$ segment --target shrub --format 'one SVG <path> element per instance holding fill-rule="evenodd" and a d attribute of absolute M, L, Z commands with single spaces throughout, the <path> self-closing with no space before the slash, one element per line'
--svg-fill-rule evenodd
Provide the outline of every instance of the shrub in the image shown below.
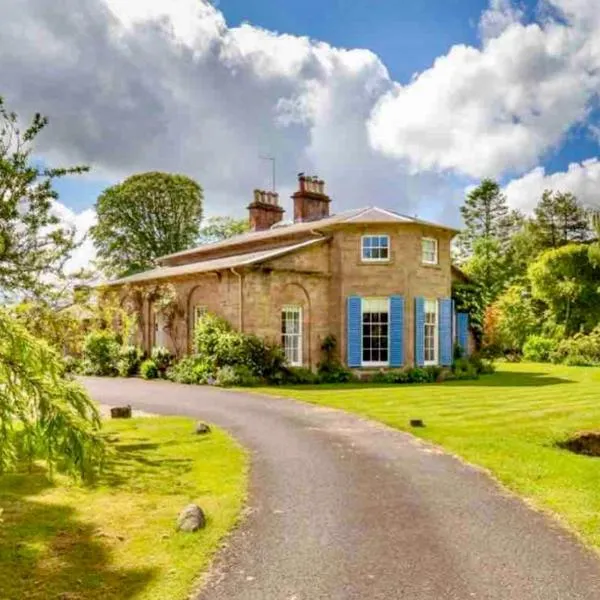
<path fill-rule="evenodd" d="M 299 367 L 291 367 L 283 370 L 281 380 L 279 383 L 293 385 L 313 385 L 319 383 L 319 376 L 310 369 Z"/>
<path fill-rule="evenodd" d="M 249 369 L 253 376 L 266 379 L 276 379 L 285 365 L 285 359 L 282 349 L 278 346 L 269 343 L 254 335 L 248 335 L 233 331 L 230 325 L 224 320 L 212 314 L 206 314 L 199 321 L 195 335 L 195 344 L 197 353 L 204 363 L 215 372 L 219 369 L 226 366 L 236 367 L 243 366 Z"/>
<path fill-rule="evenodd" d="M 166 373 L 166 377 L 170 380 L 178 383 L 189 384 L 206 384 L 213 375 L 212 369 L 196 355 L 185 357 L 170 367 Z"/>
<path fill-rule="evenodd" d="M 210 358 L 215 356 L 218 343 L 223 335 L 232 331 L 230 324 L 225 320 L 211 313 L 206 313 L 197 321 L 194 337 L 194 344 L 196 353 L 208 361 Z"/>
<path fill-rule="evenodd" d="M 536 362 L 549 362 L 551 355 L 555 351 L 557 346 L 556 342 L 552 339 L 537 335 L 530 335 L 523 347 L 523 354 L 525 359 Z"/>
<path fill-rule="evenodd" d="M 120 349 L 118 361 L 117 365 L 118 373 L 121 377 L 131 377 L 137 375 L 143 356 L 143 351 L 139 348 L 135 346 L 125 346 Z"/>
<path fill-rule="evenodd" d="M 335 362 L 333 363 L 320 363 L 318 370 L 318 379 L 320 383 L 334 384 L 337 383 L 349 383 L 357 380 L 357 378 L 351 370 L 340 363 Z"/>
<path fill-rule="evenodd" d="M 159 346 L 152 348 L 151 354 L 151 358 L 154 362 L 158 370 L 160 376 L 163 377 L 165 376 L 167 370 L 171 365 L 173 363 L 174 357 L 170 350 L 169 351 L 166 347 Z"/>
<path fill-rule="evenodd" d="M 574 366 L 596 366 L 600 365 L 600 327 L 596 327 L 590 334 L 586 335 L 581 333 L 560 342 L 551 356 L 552 362 L 562 363 Z"/>
<path fill-rule="evenodd" d="M 431 377 L 429 373 L 426 368 L 420 367 L 413 367 L 406 370 L 408 379 L 408 383 L 427 383 L 431 381 Z"/>
<path fill-rule="evenodd" d="M 241 365 L 235 366 L 224 366 L 217 371 L 215 384 L 219 386 L 224 387 L 251 387 L 259 384 L 260 380 L 252 372 L 247 366 Z"/>
<path fill-rule="evenodd" d="M 463 380 L 478 379 L 479 375 L 477 368 L 472 361 L 467 358 L 461 358 L 463 359 L 456 360 L 453 365 L 452 370 L 453 375 L 455 380 Z"/>
<path fill-rule="evenodd" d="M 147 359 L 141 363 L 139 371 L 142 378 L 147 380 L 159 378 L 159 372 L 156 363 L 151 359 Z"/>
<path fill-rule="evenodd" d="M 85 374 L 101 376 L 113 376 L 117 375 L 117 364 L 119 356 L 119 345 L 114 334 L 106 330 L 100 330 L 92 332 L 85 337 L 83 352 Z"/>
<path fill-rule="evenodd" d="M 63 358 L 64 372 L 66 374 L 76 374 L 83 373 L 83 369 L 82 360 L 76 357 L 72 356 L 66 356 Z"/>

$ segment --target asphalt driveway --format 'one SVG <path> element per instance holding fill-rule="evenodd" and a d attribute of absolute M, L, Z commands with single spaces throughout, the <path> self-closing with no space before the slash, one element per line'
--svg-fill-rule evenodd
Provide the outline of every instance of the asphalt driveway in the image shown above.
<path fill-rule="evenodd" d="M 136 380 L 85 378 L 84 383 L 96 400 L 109 405 L 126 404 L 156 413 L 191 416 L 214 423 L 228 430 L 252 452 L 252 472 L 248 515 L 218 559 L 199 600 L 364 600 L 387 599 L 428 600 L 598 600 L 600 596 L 600 560 L 551 520 L 529 509 L 523 502 L 504 492 L 487 475 L 401 432 L 344 413 L 295 402 L 206 388 Z"/>

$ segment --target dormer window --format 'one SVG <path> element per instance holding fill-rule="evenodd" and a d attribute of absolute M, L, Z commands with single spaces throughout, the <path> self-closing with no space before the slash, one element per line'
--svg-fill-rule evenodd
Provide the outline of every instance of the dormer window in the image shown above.
<path fill-rule="evenodd" d="M 367 235 L 362 237 L 362 261 L 367 262 L 385 262 L 389 261 L 390 255 L 390 239 L 388 235 Z"/>
<path fill-rule="evenodd" d="M 422 238 L 422 263 L 429 265 L 438 265 L 438 243 L 437 239 L 431 238 Z"/>

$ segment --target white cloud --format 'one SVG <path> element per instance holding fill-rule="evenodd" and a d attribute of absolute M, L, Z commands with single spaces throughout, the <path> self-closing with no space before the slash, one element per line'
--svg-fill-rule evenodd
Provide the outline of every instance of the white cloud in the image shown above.
<path fill-rule="evenodd" d="M 600 160 L 594 158 L 582 162 L 570 164 L 567 171 L 547 174 L 543 167 L 537 167 L 519 178 L 511 181 L 505 186 L 504 191 L 511 206 L 527 213 L 532 211 L 546 189 L 573 193 L 581 202 L 584 206 L 600 209 Z"/>
<path fill-rule="evenodd" d="M 523 10 L 512 4 L 511 0 L 490 0 L 490 5 L 488 9 L 484 11 L 481 17 L 479 25 L 479 29 L 481 37 L 485 41 L 500 35 L 513 24 L 520 22 L 523 17 Z"/>
<path fill-rule="evenodd" d="M 115 180 L 146 169 L 183 172 L 199 180 L 205 189 L 206 213 L 242 214 L 254 188 L 269 186 L 270 165 L 258 158 L 262 155 L 276 156 L 281 195 L 291 191 L 297 171 L 313 172 L 325 178 L 336 210 L 372 203 L 431 218 L 456 219 L 459 195 L 467 177 L 496 176 L 507 171 L 523 172 L 536 166 L 541 155 L 558 144 L 570 127 L 586 118 L 588 106 L 599 90 L 600 24 L 596 0 L 551 0 L 550 9 L 563 11 L 561 19 L 549 15 L 536 24 L 523 25 L 521 11 L 507 0 L 493 0 L 481 20 L 482 47 L 455 46 L 406 86 L 393 81 L 381 60 L 369 50 L 337 48 L 308 38 L 271 32 L 251 25 L 229 28 L 221 12 L 202 0 L 64 0 L 57 4 L 41 0 L 2 0 L 5 19 L 0 27 L 0 69 L 7 105 L 25 115 L 41 110 L 52 119 L 39 148 L 50 164 L 88 163 L 97 177 Z M 90 225 L 91 210 L 79 215 L 68 215 L 82 232 Z M 88 241 L 72 262 L 83 265 L 92 247 Z"/>
<path fill-rule="evenodd" d="M 89 236 L 89 230 L 96 222 L 96 212 L 92 209 L 87 209 L 77 214 L 62 203 L 54 201 L 52 209 L 53 213 L 59 217 L 64 227 L 75 230 L 75 240 L 78 246 L 66 264 L 64 269 L 68 273 L 73 273 L 78 271 L 83 268 L 88 268 L 90 264 L 95 258 L 95 251 L 92 241 Z"/>
<path fill-rule="evenodd" d="M 599 96 L 600 84 L 600 19 L 586 20 L 598 0 L 552 0 L 552 7 L 564 9 L 563 20 L 548 18 L 544 23 L 523 25 L 506 2 L 494 2 L 491 11 L 484 15 L 484 28 L 489 29 L 491 20 L 497 24 L 496 36 L 486 40 L 482 48 L 457 45 L 406 86 L 397 85 L 383 96 L 375 108 L 369 124 L 370 137 L 374 146 L 389 156 L 407 161 L 414 172 L 433 170 L 453 170 L 473 177 L 498 176 L 507 171 L 521 171 L 534 166 L 546 151 L 558 145 L 571 126 L 585 120 L 591 103 Z"/>

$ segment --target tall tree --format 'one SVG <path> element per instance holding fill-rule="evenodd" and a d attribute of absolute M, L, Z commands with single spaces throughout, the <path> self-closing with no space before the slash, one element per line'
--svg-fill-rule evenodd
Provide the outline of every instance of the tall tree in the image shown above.
<path fill-rule="evenodd" d="M 131 176 L 122 183 L 108 188 L 101 194 L 96 203 L 97 223 L 90 231 L 96 248 L 100 266 L 107 274 L 121 276 L 135 273 L 154 266 L 157 257 L 187 249 L 197 241 L 203 213 L 203 196 L 201 186 L 187 176 L 156 172 L 150 172 Z"/>
<path fill-rule="evenodd" d="M 600 267 L 593 257 L 594 248 L 584 244 L 569 244 L 559 248 L 546 251 L 529 267 L 528 272 L 533 298 L 545 303 L 549 310 L 548 316 L 555 324 L 564 326 L 567 336 L 581 330 L 589 331 L 595 327 L 600 320 L 600 293 L 598 285 L 600 278 Z"/>
<path fill-rule="evenodd" d="M 64 275 L 63 268 L 75 246 L 74 231 L 64 226 L 54 208 L 54 201 L 59 197 L 53 186 L 55 180 L 66 175 L 85 172 L 87 167 L 59 168 L 47 168 L 35 163 L 32 158 L 35 140 L 48 123 L 45 117 L 37 113 L 25 128 L 21 130 L 17 115 L 8 109 L 0 96 L 0 298 L 43 295 Z"/>
<path fill-rule="evenodd" d="M 549 190 L 545 190 L 540 201 L 534 210 L 535 216 L 535 229 L 536 237 L 541 248 L 545 249 L 552 248 L 557 248 L 571 242 L 579 242 L 584 241 L 590 237 L 590 227 L 588 213 L 578 202 L 574 195 L 570 193 L 553 192 Z"/>
<path fill-rule="evenodd" d="M 248 219 L 235 219 L 231 217 L 217 216 L 209 219 L 207 225 L 201 229 L 199 239 L 201 243 L 211 243 L 218 242 L 245 233 L 250 230 L 250 225 Z"/>
<path fill-rule="evenodd" d="M 462 256 L 466 258 L 472 254 L 474 242 L 481 239 L 496 240 L 503 246 L 507 241 L 512 227 L 512 221 L 506 199 L 497 182 L 490 179 L 484 179 L 481 184 L 470 192 L 460 210 L 465 226 L 458 239 L 458 245 Z"/>

